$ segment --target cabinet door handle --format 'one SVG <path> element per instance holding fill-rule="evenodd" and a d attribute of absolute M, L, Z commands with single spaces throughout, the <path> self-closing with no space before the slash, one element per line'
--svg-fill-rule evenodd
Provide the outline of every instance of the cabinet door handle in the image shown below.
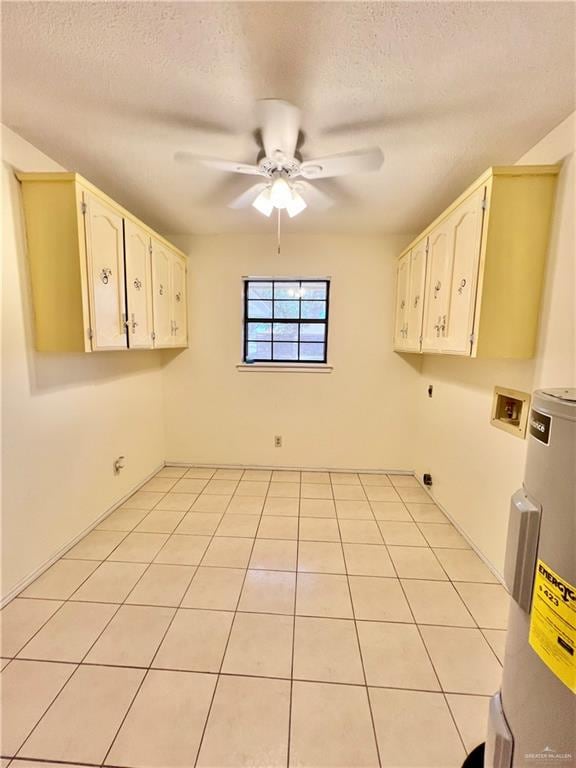
<path fill-rule="evenodd" d="M 136 327 L 138 326 L 138 322 L 135 319 L 135 315 L 133 312 L 131 315 L 131 319 L 132 333 L 134 334 L 136 331 Z"/>
<path fill-rule="evenodd" d="M 414 300 L 414 308 L 418 308 L 417 307 L 419 300 L 420 296 L 418 295 L 417 295 Z"/>
<path fill-rule="evenodd" d="M 441 288 L 441 282 L 439 281 L 437 281 L 434 287 L 434 299 L 438 298 L 437 297 L 437 295 Z"/>
<path fill-rule="evenodd" d="M 442 336 L 445 336 L 446 324 L 446 315 L 443 315 L 442 318 L 441 331 L 442 329 Z"/>
<path fill-rule="evenodd" d="M 458 289 L 458 292 L 461 296 L 467 283 L 466 279 L 464 277 L 460 282 Z"/>

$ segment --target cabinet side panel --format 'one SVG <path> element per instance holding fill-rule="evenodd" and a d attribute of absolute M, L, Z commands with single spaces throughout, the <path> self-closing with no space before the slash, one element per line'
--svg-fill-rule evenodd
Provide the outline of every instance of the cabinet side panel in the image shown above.
<path fill-rule="evenodd" d="M 34 306 L 35 344 L 37 350 L 43 352 L 85 351 L 87 330 L 83 321 L 83 298 L 81 277 L 78 220 L 74 182 L 27 182 L 22 182 L 22 194 L 25 214 L 28 256 Z"/>
<path fill-rule="evenodd" d="M 518 358 L 531 358 L 535 352 L 541 297 L 556 183 L 556 175 L 533 176 L 497 176 L 493 178 L 490 206 L 478 333 L 477 355 L 485 357 Z"/>

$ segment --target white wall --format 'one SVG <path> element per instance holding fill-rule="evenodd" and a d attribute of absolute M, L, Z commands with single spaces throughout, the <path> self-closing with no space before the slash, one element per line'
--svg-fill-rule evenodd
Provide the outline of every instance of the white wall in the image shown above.
<path fill-rule="evenodd" d="M 381 468 L 410 469 L 414 464 L 413 442 L 414 428 L 413 397 L 420 360 L 404 360 L 391 350 L 395 257 L 410 237 L 372 237 L 283 234 L 281 258 L 276 255 L 275 234 L 268 235 L 204 236 L 177 243 L 189 254 L 190 347 L 166 366 L 164 382 L 167 458 L 180 461 L 238 463 L 279 466 Z M 329 363 L 335 367 L 332 374 L 240 371 L 235 367 L 241 360 L 243 276 L 330 276 Z M 273 448 L 273 435 L 283 436 L 283 448 Z"/>
<path fill-rule="evenodd" d="M 59 166 L 15 134 L 5 129 L 2 136 L 3 270 L 2 310 L 2 456 L 3 486 L 2 523 L 3 545 L 1 592 L 3 596 L 42 565 L 164 461 L 164 443 L 161 386 L 161 354 L 157 352 L 135 353 L 100 353 L 92 355 L 56 355 L 35 353 L 33 345 L 32 308 L 26 262 L 25 241 L 19 185 L 14 176 L 14 169 L 28 171 L 62 170 Z M 121 453 L 127 457 L 126 469 L 118 476 L 113 475 L 112 460 Z"/>
<path fill-rule="evenodd" d="M 491 426 L 489 422 L 494 385 L 499 385 L 531 392 L 538 387 L 576 386 L 575 345 L 575 255 L 574 222 L 576 208 L 574 143 L 576 121 L 574 113 L 519 160 L 517 164 L 540 164 L 563 163 L 558 185 L 554 219 L 550 242 L 537 356 L 529 361 L 493 361 L 424 356 L 418 396 L 419 429 L 417 471 L 433 474 L 435 497 L 464 530 L 480 550 L 501 573 L 503 568 L 510 496 L 522 483 L 527 443 Z M 434 385 L 433 399 L 429 399 L 426 392 L 428 384 Z"/>

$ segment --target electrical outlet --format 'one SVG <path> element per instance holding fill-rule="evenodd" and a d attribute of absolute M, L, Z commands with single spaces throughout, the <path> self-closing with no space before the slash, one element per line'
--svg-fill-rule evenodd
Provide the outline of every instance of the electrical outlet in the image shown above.
<path fill-rule="evenodd" d="M 278 435 L 277 434 L 274 438 L 274 445 L 277 449 L 278 448 L 282 447 L 282 436 Z"/>

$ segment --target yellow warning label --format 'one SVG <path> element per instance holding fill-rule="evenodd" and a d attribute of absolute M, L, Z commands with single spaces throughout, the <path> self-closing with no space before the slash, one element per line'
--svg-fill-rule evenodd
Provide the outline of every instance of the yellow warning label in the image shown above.
<path fill-rule="evenodd" d="M 529 640 L 531 646 L 541 659 L 563 683 L 576 693 L 576 588 L 563 579 L 541 560 L 538 560 L 533 595 Z"/>

